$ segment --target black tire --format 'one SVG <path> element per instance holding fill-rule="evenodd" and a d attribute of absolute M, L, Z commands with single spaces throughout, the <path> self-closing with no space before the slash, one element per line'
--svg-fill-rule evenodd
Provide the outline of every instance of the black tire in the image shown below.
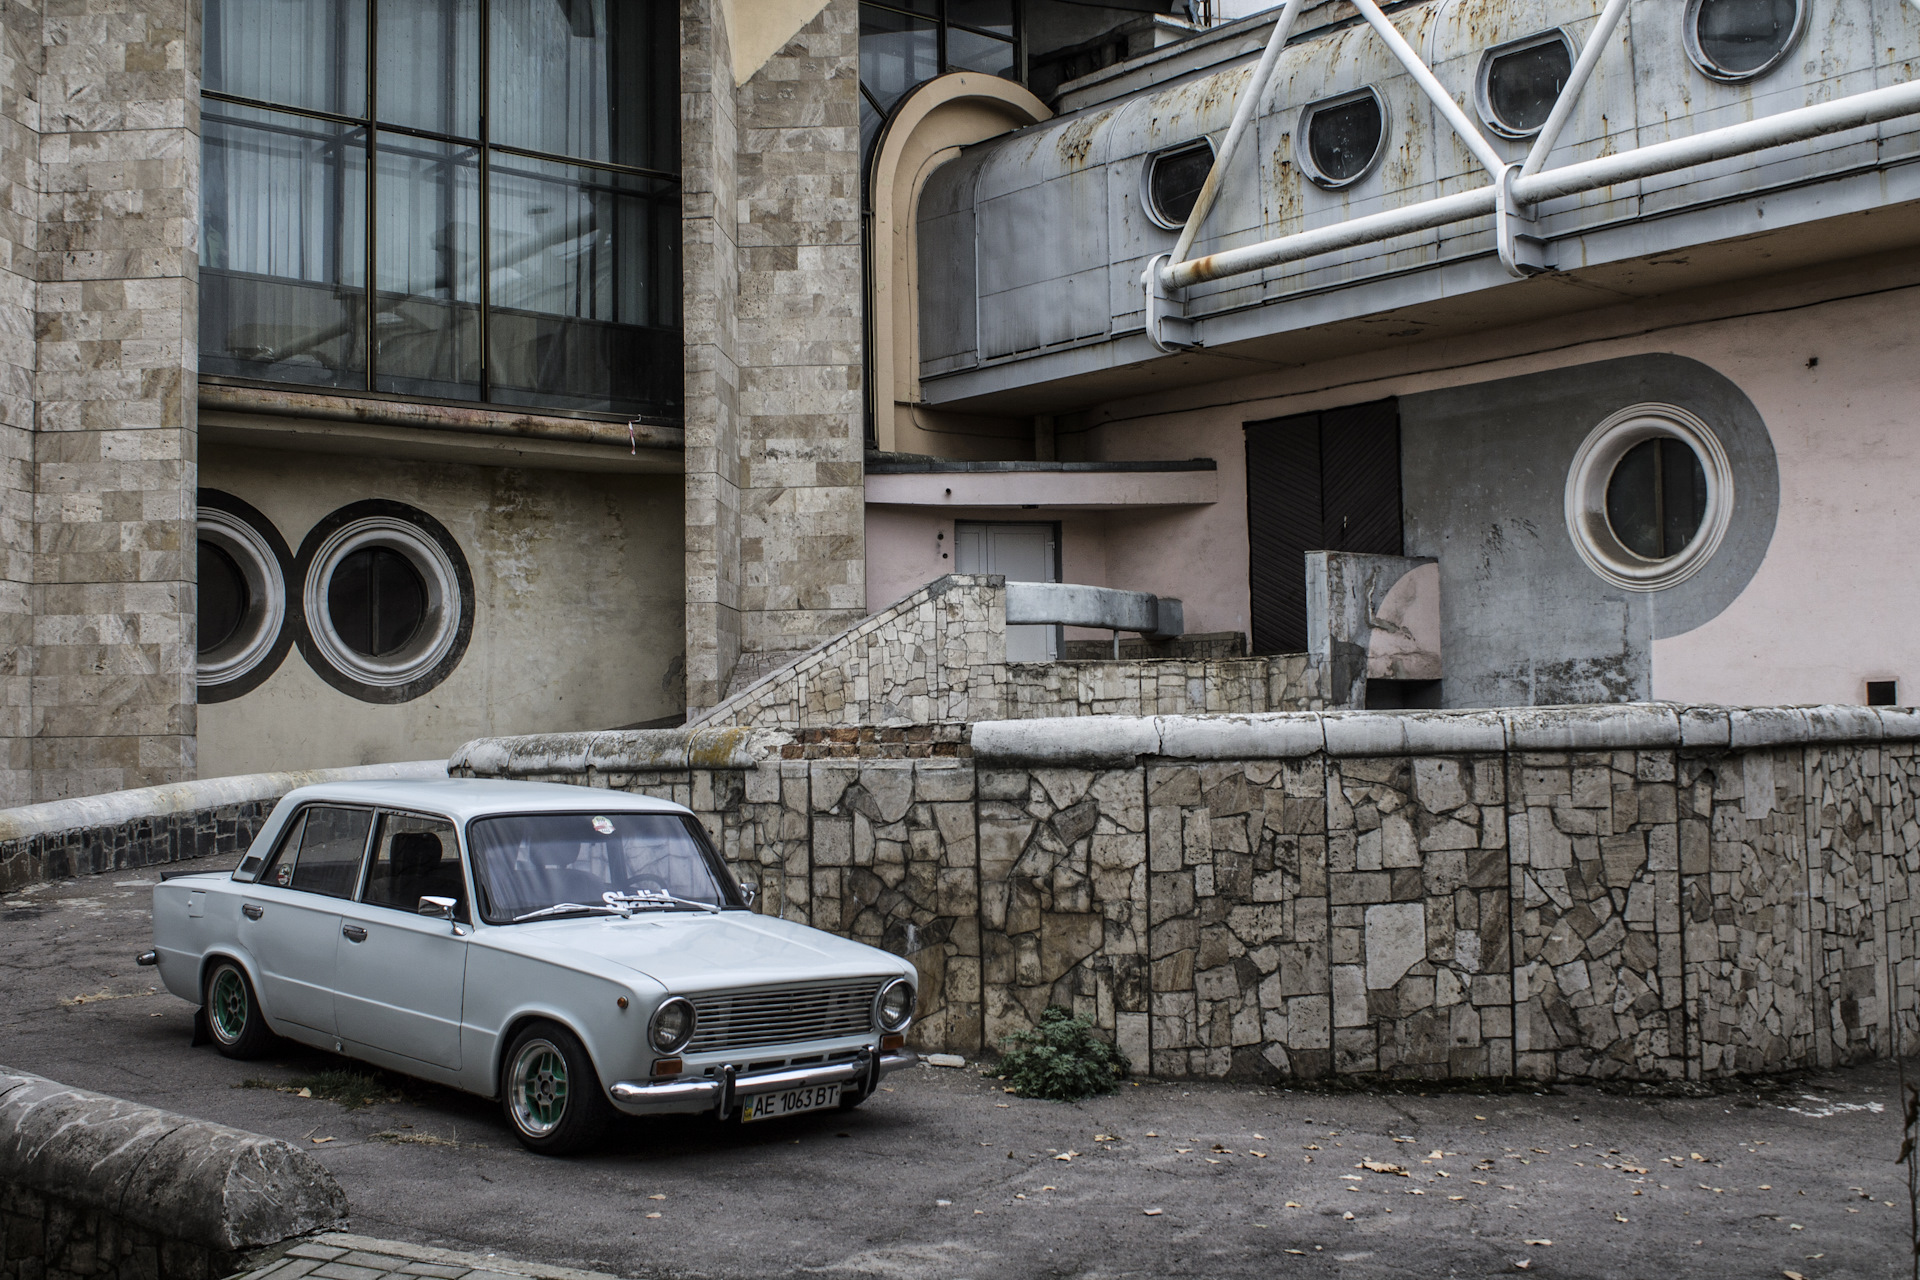
<path fill-rule="evenodd" d="M 543 1021 L 530 1024 L 515 1037 L 502 1062 L 501 1101 L 508 1123 L 523 1146 L 538 1154 L 564 1157 L 587 1149 L 605 1135 L 614 1115 L 589 1056 L 578 1038 L 558 1024 Z"/>
<path fill-rule="evenodd" d="M 245 1060 L 261 1057 L 272 1049 L 275 1039 L 260 1010 L 257 996 L 244 970 L 235 961 L 220 959 L 208 969 L 203 990 L 203 1014 L 208 1034 L 220 1053 L 232 1059 Z"/>

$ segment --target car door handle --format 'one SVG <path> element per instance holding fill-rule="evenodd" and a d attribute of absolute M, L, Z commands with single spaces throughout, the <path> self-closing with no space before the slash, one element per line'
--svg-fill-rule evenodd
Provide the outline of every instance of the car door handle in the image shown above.
<path fill-rule="evenodd" d="M 341 933 L 350 941 L 357 943 L 365 941 L 368 935 L 367 929 L 357 925 L 344 925 Z"/>
<path fill-rule="evenodd" d="M 249 903 L 242 906 L 242 913 L 248 918 L 252 920 L 257 920 L 261 919 L 264 913 L 264 908 L 258 905 Z"/>

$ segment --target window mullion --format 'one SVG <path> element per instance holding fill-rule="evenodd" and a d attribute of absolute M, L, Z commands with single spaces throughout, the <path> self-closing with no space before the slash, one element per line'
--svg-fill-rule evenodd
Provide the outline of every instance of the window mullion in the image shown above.
<path fill-rule="evenodd" d="M 377 309 L 377 250 L 376 246 L 378 146 L 377 139 L 377 33 L 379 0 L 367 0 L 366 23 L 366 101 L 364 110 L 367 117 L 365 223 L 363 236 L 365 260 L 363 281 L 364 293 L 365 386 L 370 392 L 378 387 L 376 363 Z"/>
<path fill-rule="evenodd" d="M 479 399 L 484 402 L 491 401 L 492 366 L 490 361 L 492 214 L 490 196 L 491 108 L 491 0 L 480 0 L 478 119 L 479 142 L 477 199 L 479 228 L 478 259 L 479 314 L 477 327 L 479 383 Z"/>

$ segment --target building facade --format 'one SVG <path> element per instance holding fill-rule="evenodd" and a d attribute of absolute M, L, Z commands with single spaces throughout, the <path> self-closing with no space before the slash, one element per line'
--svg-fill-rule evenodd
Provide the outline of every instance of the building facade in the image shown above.
<path fill-rule="evenodd" d="M 212 774 L 438 756 L 477 736 L 673 723 L 708 709 L 938 577 L 959 572 L 1120 588 L 1184 601 L 1185 654 L 1290 654 L 1310 647 L 1305 552 L 1354 552 L 1436 563 L 1439 667 L 1361 694 L 1376 704 L 1484 706 L 1667 698 L 1706 702 L 1883 701 L 1920 676 L 1904 564 L 1916 394 L 1911 318 L 1920 285 L 1920 129 L 1910 111 L 1511 207 L 1526 229 L 1503 242 L 1488 211 L 1153 291 L 1141 274 L 1175 247 L 1278 20 L 1290 24 L 1184 257 L 1199 261 L 1471 194 L 1539 148 L 1543 174 L 1909 83 L 1920 48 L 1920 7 L 1894 0 L 1415 0 L 1386 7 L 1320 0 L 1208 28 L 1149 0 L 1103 8 L 1059 0 L 285 0 L 92 0 L 4 9 L 4 334 L 6 753 L 0 795 L 8 805 Z M 1008 629 L 1010 661 L 1068 663 L 1108 635 L 1062 614 Z M 1454 105 L 1444 110 L 1380 28 L 1388 25 Z"/>

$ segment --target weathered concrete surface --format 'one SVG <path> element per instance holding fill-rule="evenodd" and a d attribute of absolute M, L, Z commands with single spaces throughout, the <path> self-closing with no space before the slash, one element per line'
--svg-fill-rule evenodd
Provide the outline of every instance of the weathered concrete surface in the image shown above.
<path fill-rule="evenodd" d="M 346 1217 L 346 1198 L 331 1175 L 288 1143 L 15 1071 L 0 1068 L 0 1182 L 122 1218 L 167 1237 L 231 1254 L 339 1225 Z"/>
<path fill-rule="evenodd" d="M 932 1280 L 1043 1276 L 1268 1280 L 1277 1275 L 1365 1280 L 1418 1277 L 1538 1274 L 1561 1277 L 1758 1277 L 1794 1270 L 1816 1280 L 1878 1280 L 1898 1272 L 1904 1252 L 1894 1075 L 1884 1064 L 1807 1078 L 1782 1091 L 1679 1095 L 1570 1087 L 1549 1091 L 1370 1094 L 1151 1082 L 1078 1107 L 1024 1100 L 969 1072 L 921 1069 L 893 1077 L 877 1100 L 855 1112 L 720 1129 L 700 1120 L 620 1124 L 602 1151 L 574 1161 L 543 1160 L 519 1149 L 493 1104 L 419 1085 L 360 1111 L 239 1084 L 251 1078 L 285 1082 L 341 1063 L 300 1049 L 246 1065 L 190 1045 L 190 1011 L 130 964 L 148 936 L 147 889 L 100 879 L 0 898 L 0 1058 L 68 1081 L 289 1140 L 330 1170 L 348 1193 L 355 1231 L 499 1257 L 490 1270 L 521 1272 L 513 1257 L 625 1275 L 751 1280 L 862 1277 Z M 1356 1167 L 1365 1158 L 1404 1166 L 1407 1178 Z"/>

